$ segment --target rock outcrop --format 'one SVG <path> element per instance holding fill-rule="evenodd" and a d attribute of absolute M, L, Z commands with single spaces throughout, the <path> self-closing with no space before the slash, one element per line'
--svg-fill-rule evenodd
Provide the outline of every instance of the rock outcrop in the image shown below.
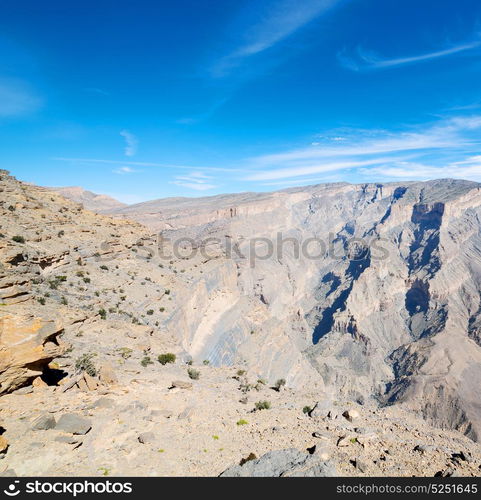
<path fill-rule="evenodd" d="M 0 310 L 0 394 L 14 390 L 28 384 L 38 377 L 43 375 L 44 370 L 51 361 L 63 352 L 57 338 L 62 332 L 62 327 L 59 322 L 46 320 L 41 318 L 27 317 L 9 314 L 3 314 Z"/>
<path fill-rule="evenodd" d="M 332 463 L 321 461 L 317 455 L 303 453 L 295 449 L 288 449 L 284 450 L 278 450 L 269 452 L 258 459 L 249 460 L 242 465 L 237 465 L 229 468 L 220 475 L 220 477 L 335 477 L 337 474 L 335 466 Z"/>

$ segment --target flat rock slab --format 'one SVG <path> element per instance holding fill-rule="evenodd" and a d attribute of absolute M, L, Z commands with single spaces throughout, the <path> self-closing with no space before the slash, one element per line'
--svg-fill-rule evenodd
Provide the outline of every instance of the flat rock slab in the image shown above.
<path fill-rule="evenodd" d="M 306 454 L 295 449 L 288 449 L 284 450 L 278 450 L 269 452 L 258 459 L 248 461 L 241 465 L 237 465 L 229 468 L 220 475 L 222 477 L 335 477 L 337 474 L 336 467 L 330 462 L 321 461 L 318 456 Z"/>
<path fill-rule="evenodd" d="M 54 416 L 49 414 L 42 414 L 44 415 L 40 415 L 33 420 L 32 425 L 32 430 L 47 430 L 55 428 L 56 424 L 56 422 Z"/>
<path fill-rule="evenodd" d="M 67 433 L 78 435 L 83 435 L 88 433 L 92 426 L 90 420 L 86 418 L 76 414 L 71 413 L 62 415 L 56 425 L 56 429 L 61 430 Z"/>

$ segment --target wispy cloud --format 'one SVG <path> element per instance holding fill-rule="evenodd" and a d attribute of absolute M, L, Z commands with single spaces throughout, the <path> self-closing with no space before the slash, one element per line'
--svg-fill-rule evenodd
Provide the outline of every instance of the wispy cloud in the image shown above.
<path fill-rule="evenodd" d="M 255 170 L 244 177 L 247 181 L 274 181 L 282 179 L 297 179 L 315 174 L 331 172 L 380 172 L 376 168 L 384 168 L 389 165 L 431 155 L 435 155 L 440 159 L 450 155 L 460 159 L 479 150 L 481 146 L 479 135 L 481 128 L 481 116 L 447 118 L 433 124 L 419 126 L 415 130 L 394 132 L 377 130 L 371 134 L 364 131 L 359 132 L 355 129 L 344 136 L 342 141 L 332 142 L 332 137 L 336 137 L 335 132 L 327 135 L 329 140 L 322 139 L 316 145 L 284 152 L 255 157 L 248 160 L 248 166 Z"/>
<path fill-rule="evenodd" d="M 197 169 L 201 171 L 224 172 L 236 172 L 244 171 L 244 168 L 230 168 L 187 165 L 180 165 L 168 163 L 150 162 L 140 162 L 119 160 L 115 160 L 95 158 L 56 157 L 52 157 L 51 160 L 56 161 L 60 161 L 78 165 L 86 165 L 90 164 L 94 165 L 98 164 L 115 165 L 127 165 L 137 167 L 155 167 L 164 169 L 181 170 L 186 170 L 193 171 Z"/>
<path fill-rule="evenodd" d="M 481 36 L 478 34 L 476 38 L 471 41 L 462 43 L 454 44 L 442 49 L 411 56 L 392 58 L 383 57 L 371 51 L 368 51 L 359 46 L 355 54 L 351 56 L 344 50 L 338 53 L 338 59 L 343 67 L 350 70 L 357 71 L 372 69 L 378 69 L 394 67 L 418 63 L 446 57 L 465 52 L 481 47 Z"/>
<path fill-rule="evenodd" d="M 0 117 L 8 118 L 26 115 L 33 113 L 40 109 L 42 105 L 42 100 L 30 88 L 26 83 L 18 79 L 4 78 L 0 78 Z"/>
<path fill-rule="evenodd" d="M 113 169 L 113 173 L 120 174 L 118 175 L 123 175 L 135 173 L 139 172 L 139 171 L 127 166 L 124 166 L 114 170 Z"/>
<path fill-rule="evenodd" d="M 391 180 L 395 179 L 426 180 L 440 178 L 454 178 L 481 181 L 481 156 L 473 156 L 467 160 L 456 162 L 452 162 L 446 165 L 433 165 L 417 162 L 394 162 L 390 164 L 368 169 L 361 169 L 360 173 L 365 176 L 381 180 L 387 178 Z"/>
<path fill-rule="evenodd" d="M 267 7 L 262 14 L 261 20 L 253 23 L 250 27 L 246 29 L 243 42 L 231 52 L 217 61 L 213 68 L 213 76 L 225 76 L 233 68 L 237 66 L 246 58 L 264 52 L 290 36 L 340 2 L 342 0 L 278 0 L 274 2 L 266 2 Z M 256 8 L 256 13 L 260 14 L 261 8 Z"/>
<path fill-rule="evenodd" d="M 131 157 L 135 155 L 137 151 L 138 144 L 138 140 L 135 135 L 130 132 L 129 131 L 124 129 L 120 133 L 121 136 L 125 139 L 126 145 L 124 150 L 124 154 L 129 157 Z"/>
<path fill-rule="evenodd" d="M 176 123 L 183 125 L 192 125 L 201 122 L 210 118 L 220 108 L 230 99 L 226 97 L 218 100 L 207 109 L 207 111 L 201 113 L 193 114 L 190 116 L 186 116 L 176 120 Z"/>
<path fill-rule="evenodd" d="M 218 187 L 217 185 L 211 183 L 212 177 L 208 176 L 201 172 L 193 172 L 189 174 L 184 176 L 176 176 L 174 181 L 171 181 L 171 183 L 179 186 L 199 191 L 204 191 L 214 189 Z"/>

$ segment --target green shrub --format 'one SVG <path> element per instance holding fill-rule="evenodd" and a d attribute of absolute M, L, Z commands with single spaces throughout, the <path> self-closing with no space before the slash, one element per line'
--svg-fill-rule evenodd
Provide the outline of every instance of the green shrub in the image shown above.
<path fill-rule="evenodd" d="M 63 295 L 61 299 L 61 304 L 64 305 L 68 305 L 68 301 L 67 300 Z"/>
<path fill-rule="evenodd" d="M 146 367 L 151 364 L 153 364 L 153 362 L 149 356 L 145 356 L 141 361 L 141 365 L 144 367 Z"/>
<path fill-rule="evenodd" d="M 102 265 L 101 264 L 100 269 L 104 270 L 108 270 L 108 267 L 106 265 Z"/>
<path fill-rule="evenodd" d="M 12 237 L 12 240 L 17 243 L 24 244 L 25 242 L 25 238 L 22 236 L 17 235 Z"/>
<path fill-rule="evenodd" d="M 256 410 L 260 410 L 269 409 L 271 408 L 271 403 L 268 401 L 258 401 L 260 402 L 256 402 L 255 405 Z"/>
<path fill-rule="evenodd" d="M 244 420 L 245 419 L 240 419 L 236 424 L 237 426 L 241 426 L 249 424 L 248 423 L 248 421 Z"/>
<path fill-rule="evenodd" d="M 160 307 L 159 310 L 161 312 L 165 312 L 165 307 Z"/>
<path fill-rule="evenodd" d="M 38 298 L 37 300 L 41 305 L 45 305 L 46 303 L 46 299 L 43 297 Z"/>
<path fill-rule="evenodd" d="M 203 363 L 203 365 L 208 366 L 210 363 L 210 361 L 208 360 L 204 360 Z"/>
<path fill-rule="evenodd" d="M 200 373 L 198 370 L 191 368 L 190 368 L 187 370 L 189 378 L 193 380 L 198 380 L 200 377 Z"/>
<path fill-rule="evenodd" d="M 167 289 L 164 291 L 165 295 L 170 295 L 170 291 L 171 290 Z"/>
<path fill-rule="evenodd" d="M 106 310 L 102 308 L 102 309 L 99 310 L 98 313 L 100 315 L 101 319 L 105 320 L 107 316 L 107 314 Z"/>
<path fill-rule="evenodd" d="M 131 356 L 133 351 L 131 348 L 123 347 L 124 348 L 119 348 L 118 351 L 120 355 L 123 359 L 129 359 Z"/>
<path fill-rule="evenodd" d="M 309 406 L 304 406 L 302 411 L 303 411 L 304 414 L 309 414 L 312 410 L 313 409 Z"/>
<path fill-rule="evenodd" d="M 145 313 L 150 316 L 154 314 L 154 310 L 149 310 Z"/>
<path fill-rule="evenodd" d="M 279 392 L 283 386 L 284 387 L 286 384 L 286 383 L 285 379 L 280 379 L 278 380 L 277 380 L 274 386 L 275 390 L 277 390 Z"/>
<path fill-rule="evenodd" d="M 76 360 L 75 367 L 78 372 L 85 372 L 89 375 L 93 377 L 97 376 L 97 370 L 92 360 L 96 354 L 94 353 L 86 353 L 81 356 Z"/>
<path fill-rule="evenodd" d="M 165 365 L 171 363 L 175 363 L 176 359 L 176 355 L 172 353 L 166 353 L 158 356 L 158 360 L 161 365 Z"/>

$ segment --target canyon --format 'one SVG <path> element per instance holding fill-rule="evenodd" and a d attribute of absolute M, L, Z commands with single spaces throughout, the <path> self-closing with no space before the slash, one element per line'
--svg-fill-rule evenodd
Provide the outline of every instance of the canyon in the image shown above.
<path fill-rule="evenodd" d="M 251 453 L 257 457 L 277 449 L 316 450 L 313 474 L 370 475 L 480 475 L 481 404 L 478 397 L 481 380 L 481 184 L 449 179 L 421 182 L 352 185 L 343 183 L 299 187 L 271 193 L 242 193 L 200 198 L 170 198 L 128 206 L 78 188 L 50 189 L 22 183 L 3 170 L 0 174 L 0 420 L 5 441 L 5 473 L 49 475 L 110 473 L 148 475 L 217 475 Z M 62 433 L 59 416 L 66 412 L 94 422 L 86 434 Z M 162 353 L 174 353 L 176 362 L 164 365 L 155 359 Z M 270 408 L 257 409 L 255 400 L 268 400 Z M 36 448 L 46 460 L 27 459 Z M 50 424 L 37 431 L 39 417 Z"/>

